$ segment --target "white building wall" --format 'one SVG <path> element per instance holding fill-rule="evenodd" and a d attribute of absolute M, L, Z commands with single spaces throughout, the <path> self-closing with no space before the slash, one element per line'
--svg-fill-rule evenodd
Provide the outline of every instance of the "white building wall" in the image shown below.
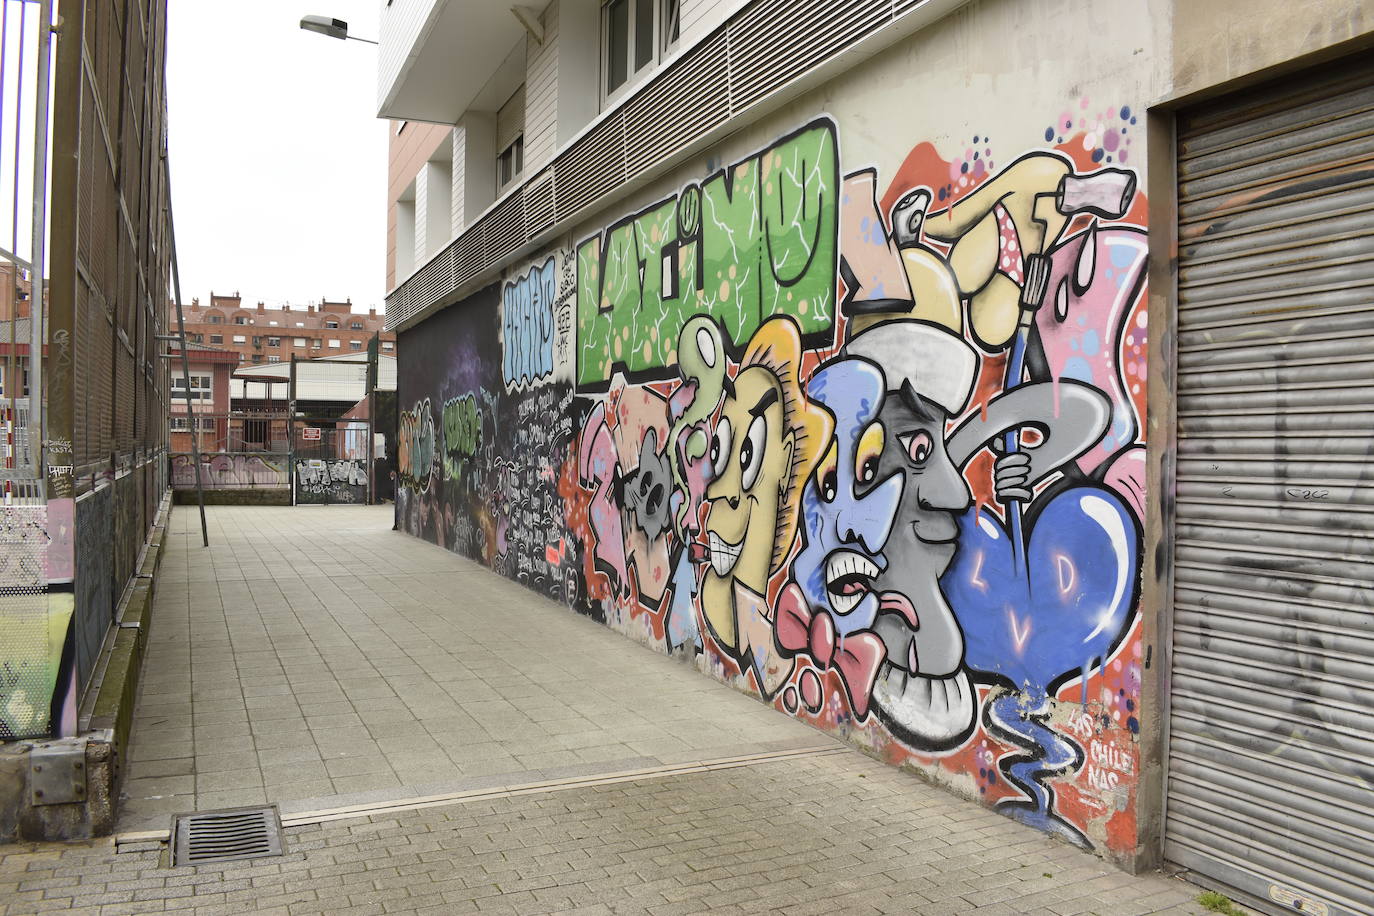
<path fill-rule="evenodd" d="M 738 0 L 681 0 L 680 25 L 680 48 L 689 45 L 722 23 L 733 9 L 739 6 Z"/>
<path fill-rule="evenodd" d="M 450 147 L 441 144 L 442 157 L 428 161 L 424 167 L 426 195 L 427 194 L 424 260 L 427 260 L 444 247 L 452 237 L 452 174 L 451 163 L 448 158 Z"/>
<path fill-rule="evenodd" d="M 401 199 L 396 202 L 396 229 L 395 274 L 397 285 L 415 271 L 415 244 L 416 210 L 414 200 Z"/>
<path fill-rule="evenodd" d="M 600 0 L 555 0 L 559 10 L 558 66 L 557 83 L 558 89 L 557 134 L 555 150 L 568 142 L 596 117 L 600 109 Z"/>
<path fill-rule="evenodd" d="M 525 119 L 525 173 L 531 175 L 551 159 L 557 146 L 558 134 L 558 102 L 559 98 L 558 63 L 562 48 L 559 39 L 560 3 L 556 0 L 549 4 L 542 17 L 544 36 L 542 45 L 531 36 L 527 38 L 527 65 Z"/>
<path fill-rule="evenodd" d="M 465 211 L 466 169 L 466 156 L 467 134 L 466 126 L 460 123 L 454 127 L 450 139 L 452 161 L 451 165 L 450 220 L 453 235 L 461 233 L 466 226 Z"/>
<path fill-rule="evenodd" d="M 422 167 L 416 176 L 414 186 L 415 190 L 414 203 L 412 258 L 415 268 L 421 265 L 427 260 L 429 219 L 428 208 L 430 198 L 428 184 L 429 176 L 427 169 Z"/>
<path fill-rule="evenodd" d="M 496 135 L 494 114 L 479 112 L 469 112 L 456 124 L 453 134 L 452 200 L 451 205 L 453 234 L 458 234 L 475 220 L 496 198 Z"/>

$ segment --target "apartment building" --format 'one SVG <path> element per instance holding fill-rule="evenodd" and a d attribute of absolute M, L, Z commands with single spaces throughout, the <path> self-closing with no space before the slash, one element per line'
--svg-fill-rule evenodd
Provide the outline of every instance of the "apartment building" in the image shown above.
<path fill-rule="evenodd" d="M 335 302 L 326 300 L 300 308 L 289 306 L 268 308 L 261 302 L 247 308 L 238 294 L 224 295 L 211 293 L 208 304 L 202 305 L 198 297 L 183 307 L 186 334 L 190 342 L 221 348 L 241 354 L 243 365 L 289 362 L 293 355 L 298 359 L 311 359 L 365 350 L 374 333 L 381 333 L 380 352 L 395 353 L 395 334 L 384 329 L 384 318 L 371 308 L 364 314 L 355 312 L 350 300 Z"/>
<path fill-rule="evenodd" d="M 391 122 L 386 321 L 400 341 L 397 527 L 458 552 L 872 754 L 1134 870 L 1172 864 L 1264 912 L 1363 913 L 1374 896 L 1374 791 L 1368 538 L 1369 385 L 1374 384 L 1373 198 L 1374 11 L 1367 2 L 992 0 L 560 0 L 531 6 L 476 0 L 392 0 L 382 8 L 378 111 Z"/>

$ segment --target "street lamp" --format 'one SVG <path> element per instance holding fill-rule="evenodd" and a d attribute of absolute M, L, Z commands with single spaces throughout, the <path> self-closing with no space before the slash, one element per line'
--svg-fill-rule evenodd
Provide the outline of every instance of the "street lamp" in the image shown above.
<path fill-rule="evenodd" d="M 349 39 L 376 45 L 379 42 L 348 35 L 348 22 L 335 18 L 318 15 L 306 15 L 300 21 L 300 29 L 315 32 L 340 40 Z"/>

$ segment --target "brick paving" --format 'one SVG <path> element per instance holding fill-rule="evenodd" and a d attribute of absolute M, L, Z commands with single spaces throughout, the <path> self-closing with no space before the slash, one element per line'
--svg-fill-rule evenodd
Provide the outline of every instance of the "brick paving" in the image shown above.
<path fill-rule="evenodd" d="M 789 914 L 1038 914 L 1042 916 L 1170 914 L 1201 914 L 1196 887 L 1164 876 L 1130 876 L 1081 851 L 851 751 L 724 770 L 476 801 L 288 829 L 283 857 L 187 868 L 166 868 L 159 848 L 116 853 L 111 842 L 0 848 L 0 916 L 56 911 L 107 915 L 151 912 L 298 914 L 470 913 L 495 914 Z"/>
<path fill-rule="evenodd" d="M 633 647 L 624 638 L 448 551 L 391 530 L 390 507 L 209 507 L 211 549 L 201 548 L 197 513 L 183 506 L 172 514 L 156 596 L 149 649 L 135 722 L 119 829 L 165 828 L 174 813 L 271 802 L 288 812 L 448 791 L 826 744 L 832 739 L 707 679 L 677 660 Z"/>

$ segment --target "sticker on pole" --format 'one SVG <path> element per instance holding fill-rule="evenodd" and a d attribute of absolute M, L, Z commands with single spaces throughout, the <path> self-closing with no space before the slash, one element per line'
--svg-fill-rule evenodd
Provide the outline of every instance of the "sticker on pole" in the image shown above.
<path fill-rule="evenodd" d="M 321 428 L 317 427 L 304 427 L 302 430 L 302 441 L 317 441 L 321 440 Z"/>

